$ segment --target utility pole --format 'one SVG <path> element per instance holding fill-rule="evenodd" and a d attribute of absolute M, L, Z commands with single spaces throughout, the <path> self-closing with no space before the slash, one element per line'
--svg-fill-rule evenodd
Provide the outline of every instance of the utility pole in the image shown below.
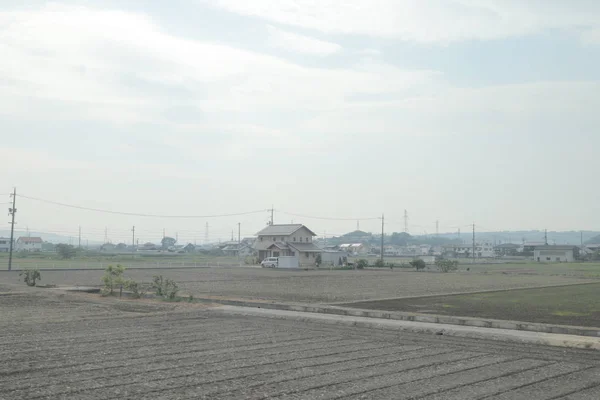
<path fill-rule="evenodd" d="M 440 236 L 439 235 L 439 220 L 436 220 L 436 237 Z"/>
<path fill-rule="evenodd" d="M 208 243 L 209 239 L 209 226 L 208 222 L 206 222 L 205 229 L 205 233 L 204 244 L 206 245 Z"/>
<path fill-rule="evenodd" d="M 545 244 L 547 247 L 548 243 L 547 234 L 547 229 L 545 229 L 545 233 L 544 238 Z"/>
<path fill-rule="evenodd" d="M 384 259 L 384 214 L 382 213 L 382 223 L 381 242 L 381 260 L 383 263 Z"/>
<path fill-rule="evenodd" d="M 135 226 L 133 226 L 132 229 L 132 251 L 136 250 L 135 249 Z"/>
<path fill-rule="evenodd" d="M 270 210 L 271 212 L 270 225 L 273 225 L 274 223 L 274 208 L 272 204 L 272 208 Z"/>
<path fill-rule="evenodd" d="M 583 231 L 580 231 L 580 235 L 581 247 L 583 247 Z"/>
<path fill-rule="evenodd" d="M 14 235 L 15 215 L 17 211 L 16 206 L 16 188 L 14 188 L 12 196 L 12 208 L 9 208 L 9 215 L 11 215 L 11 231 L 9 249 L 9 257 L 8 270 L 10 271 L 12 268 L 12 261 L 13 249 Z"/>
<path fill-rule="evenodd" d="M 404 233 L 408 233 L 408 214 L 406 208 L 404 211 Z"/>
<path fill-rule="evenodd" d="M 475 260 L 475 225 L 473 222 L 473 227 L 472 244 L 472 250 L 473 264 Z"/>
<path fill-rule="evenodd" d="M 79 226 L 78 233 L 78 248 L 82 249 L 81 248 L 81 226 Z"/>
<path fill-rule="evenodd" d="M 166 236 L 166 232 L 164 227 L 163 230 L 163 236 L 162 234 L 163 240 Z"/>
<path fill-rule="evenodd" d="M 107 227 L 105 227 L 104 242 L 105 244 L 108 243 L 108 232 Z"/>
<path fill-rule="evenodd" d="M 457 231 L 458 237 L 458 239 L 460 239 L 460 235 L 461 231 L 460 233 L 460 228 L 458 228 L 458 233 Z"/>
<path fill-rule="evenodd" d="M 237 253 L 238 259 L 238 263 L 239 261 L 241 266 L 240 258 L 241 256 L 240 251 L 241 253 L 241 223 L 238 223 L 238 249 Z"/>

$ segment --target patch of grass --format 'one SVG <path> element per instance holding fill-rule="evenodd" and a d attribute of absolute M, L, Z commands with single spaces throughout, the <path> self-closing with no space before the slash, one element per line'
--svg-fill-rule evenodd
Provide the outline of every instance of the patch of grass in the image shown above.
<path fill-rule="evenodd" d="M 552 313 L 552 315 L 567 317 L 579 317 L 588 316 L 591 314 L 589 313 L 584 313 L 568 311 L 563 311 L 559 310 Z"/>
<path fill-rule="evenodd" d="M 567 325 L 600 327 L 600 312 L 597 308 L 600 283 L 529 289 L 521 289 L 483 293 L 445 296 L 411 298 L 364 302 L 347 304 L 352 307 L 392 311 L 404 311 L 421 312 L 424 308 L 429 313 L 434 314 L 484 318 Z"/>
<path fill-rule="evenodd" d="M 441 307 L 444 308 L 456 308 L 456 306 L 455 305 L 447 304 L 441 304 Z"/>

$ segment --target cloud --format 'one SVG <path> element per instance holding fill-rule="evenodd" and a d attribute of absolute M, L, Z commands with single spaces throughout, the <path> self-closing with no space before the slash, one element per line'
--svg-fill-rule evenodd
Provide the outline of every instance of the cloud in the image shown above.
<path fill-rule="evenodd" d="M 426 85 L 440 76 L 438 72 L 426 70 L 405 70 L 380 62 L 365 60 L 340 68 L 324 68 L 300 66 L 282 58 L 200 40 L 194 40 L 169 34 L 148 15 L 124 11 L 65 6 L 53 4 L 36 10 L 0 12 L 0 51 L 7 62 L 0 63 L 0 115 L 45 120 L 96 120 L 122 124 L 149 123 L 179 127 L 185 131 L 227 133 L 232 125 L 238 129 L 236 139 L 246 134 L 276 129 L 268 122 L 278 113 L 307 114 L 355 107 L 349 100 L 352 96 L 364 94 L 395 93 Z M 291 50 L 325 54 L 338 48 L 336 44 L 315 40 L 271 27 L 270 31 L 274 46 L 286 46 Z M 268 114 L 262 121 L 251 120 L 251 114 Z"/>
<path fill-rule="evenodd" d="M 585 30 L 581 35 L 581 40 L 583 44 L 588 45 L 600 45 L 600 27 L 598 27 L 598 28 Z"/>
<path fill-rule="evenodd" d="M 267 28 L 269 35 L 268 42 L 270 46 L 290 52 L 314 55 L 319 56 L 326 56 L 337 52 L 341 50 L 341 46 L 335 43 L 320 40 L 282 30 L 271 25 L 270 24 Z"/>
<path fill-rule="evenodd" d="M 593 1 L 579 1 L 577 5 L 560 0 L 437 0 L 425 2 L 420 0 L 375 0 L 371 1 L 355 0 L 259 0 L 252 1 L 232 0 L 200 0 L 206 3 L 240 14 L 254 16 L 282 24 L 336 34 L 352 34 L 399 38 L 404 40 L 428 43 L 441 42 L 445 43 L 470 39 L 485 40 L 537 33 L 549 29 L 567 29 L 585 26 L 598 26 L 600 19 L 600 3 Z"/>

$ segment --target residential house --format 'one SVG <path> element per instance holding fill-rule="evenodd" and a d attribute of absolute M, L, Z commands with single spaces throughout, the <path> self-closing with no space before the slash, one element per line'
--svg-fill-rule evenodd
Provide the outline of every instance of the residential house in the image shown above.
<path fill-rule="evenodd" d="M 249 245 L 242 242 L 242 243 L 227 246 L 222 249 L 223 253 L 227 256 L 237 256 L 244 257 L 251 256 L 255 254 L 255 250 Z"/>
<path fill-rule="evenodd" d="M 41 252 L 42 250 L 42 246 L 43 240 L 39 237 L 19 237 L 16 243 L 16 251 Z"/>
<path fill-rule="evenodd" d="M 9 252 L 10 248 L 10 238 L 4 238 L 0 237 L 0 252 Z"/>
<path fill-rule="evenodd" d="M 512 243 L 505 243 L 494 246 L 494 251 L 497 256 L 514 256 L 518 254 L 521 247 L 521 245 Z"/>
<path fill-rule="evenodd" d="M 100 248 L 101 251 L 109 252 L 113 252 L 116 251 L 116 245 L 115 245 L 111 243 L 104 243 Z"/>
<path fill-rule="evenodd" d="M 313 238 L 317 235 L 305 226 L 301 224 L 285 224 L 277 225 L 273 225 L 269 225 L 256 234 L 258 237 L 254 243 L 254 248 L 258 253 L 259 260 L 269 257 L 292 256 L 298 257 L 299 265 L 315 265 L 317 255 L 323 251 L 313 243 Z"/>
<path fill-rule="evenodd" d="M 161 249 L 161 245 L 157 245 L 153 243 L 149 242 L 145 242 L 141 247 L 140 245 L 139 250 L 144 251 L 152 251 L 159 250 Z"/>
<path fill-rule="evenodd" d="M 540 262 L 573 262 L 579 258 L 579 249 L 577 246 L 569 245 L 544 245 L 540 246 L 536 246 L 533 251 L 534 255 L 533 256 L 535 261 Z"/>

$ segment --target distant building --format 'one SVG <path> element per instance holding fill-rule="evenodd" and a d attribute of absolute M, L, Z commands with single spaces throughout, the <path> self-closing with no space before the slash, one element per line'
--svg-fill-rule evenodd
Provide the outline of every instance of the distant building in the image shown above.
<path fill-rule="evenodd" d="M 351 255 L 359 255 L 366 254 L 368 251 L 368 247 L 361 243 L 349 243 L 347 244 L 342 244 L 339 246 L 339 250 L 343 251 Z"/>
<path fill-rule="evenodd" d="M 116 251 L 116 245 L 115 245 L 111 243 L 104 243 L 100 248 L 101 251 L 109 252 L 113 252 Z"/>
<path fill-rule="evenodd" d="M 43 240 L 39 237 L 19 237 L 16 243 L 16 251 L 42 252 L 42 246 Z"/>
<path fill-rule="evenodd" d="M 497 256 L 514 256 L 518 254 L 521 247 L 522 246 L 518 244 L 508 243 L 504 243 L 495 246 L 494 251 Z"/>
<path fill-rule="evenodd" d="M 544 245 L 540 246 L 536 246 L 533 251 L 534 255 L 533 256 L 535 261 L 540 262 L 573 262 L 579 258 L 579 249 L 577 246 L 567 245 Z"/>
<path fill-rule="evenodd" d="M 138 248 L 138 250 L 145 251 L 153 251 L 158 250 L 162 248 L 161 245 L 157 245 L 153 243 L 149 242 L 147 242 Z"/>
<path fill-rule="evenodd" d="M 9 252 L 10 248 L 10 238 L 4 238 L 0 237 L 0 252 Z"/>
<path fill-rule="evenodd" d="M 259 260 L 269 257 L 292 256 L 298 257 L 299 265 L 314 265 L 316 261 L 316 256 L 323 251 L 313 243 L 313 237 L 317 236 L 315 233 L 302 224 L 283 224 L 281 225 L 270 225 L 257 233 L 258 237 L 254 243 L 254 248 L 258 253 Z"/>
<path fill-rule="evenodd" d="M 245 257 L 254 255 L 255 253 L 254 249 L 250 246 L 241 242 L 240 244 L 230 245 L 227 246 L 221 249 L 226 256 L 236 256 Z"/>
<path fill-rule="evenodd" d="M 473 251 L 475 252 L 474 256 L 480 258 L 489 258 L 495 256 L 493 245 L 489 243 L 476 243 L 474 247 L 473 244 L 454 244 L 441 246 L 443 250 L 442 254 L 457 257 L 473 257 Z"/>

